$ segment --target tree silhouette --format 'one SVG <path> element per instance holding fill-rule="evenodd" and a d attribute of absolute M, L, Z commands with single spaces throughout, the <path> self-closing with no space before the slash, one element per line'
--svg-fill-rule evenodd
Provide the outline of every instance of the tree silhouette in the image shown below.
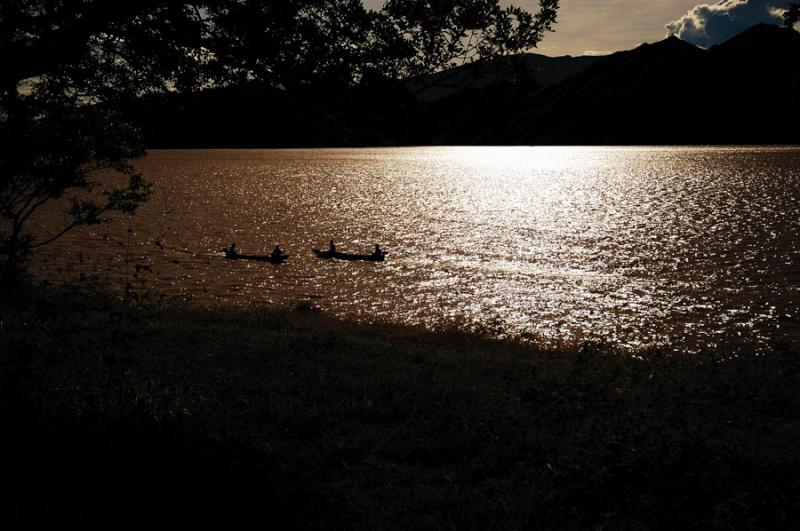
<path fill-rule="evenodd" d="M 293 90 L 315 85 L 336 86 L 348 86 L 357 79 L 369 53 L 370 33 L 377 18 L 374 13 L 365 10 L 360 0 L 242 0 L 234 2 L 222 2 L 208 10 L 215 29 L 213 47 L 215 51 L 215 66 L 221 82 L 231 84 L 254 81 L 270 86 Z"/>
<path fill-rule="evenodd" d="M 182 2 L 146 0 L 139 2 L 8 0 L 0 4 L 0 195 L 0 255 L 3 260 L 2 273 L 13 275 L 27 251 L 56 239 L 77 226 L 99 222 L 104 214 L 111 211 L 131 212 L 149 195 L 149 186 L 127 161 L 144 153 L 137 130 L 126 123 L 121 112 L 126 103 L 150 92 L 197 87 L 201 81 L 203 27 L 197 7 Z M 36 240 L 25 229 L 26 223 L 37 210 L 59 198 L 67 202 L 67 221 L 63 227 Z"/>
<path fill-rule="evenodd" d="M 308 88 L 327 95 L 376 81 L 393 81 L 532 48 L 554 24 L 558 0 L 540 0 L 537 14 L 514 7 L 501 8 L 498 0 L 389 0 L 381 10 L 367 10 L 360 0 L 207 0 L 196 2 L 169 0 L 139 0 L 132 2 L 41 0 L 4 0 L 0 5 L 0 255 L 5 273 L 13 273 L 29 250 L 50 242 L 77 226 L 100 222 L 105 212 L 131 212 L 148 197 L 151 188 L 128 161 L 144 155 L 140 132 L 128 123 L 129 111 L 150 94 L 190 91 L 256 82 L 275 90 L 301 93 Z M 25 228 L 33 213 L 55 200 L 66 200 L 68 220 L 62 229 L 35 239 Z"/>
<path fill-rule="evenodd" d="M 535 15 L 516 7 L 501 8 L 498 0 L 389 0 L 380 11 L 366 10 L 361 0 L 241 0 L 237 2 L 222 2 L 208 10 L 216 30 L 214 45 L 217 69 L 230 84 L 254 79 L 270 86 L 291 90 L 312 86 L 325 86 L 326 90 L 353 86 L 367 79 L 400 80 L 479 60 L 522 51 L 536 46 L 545 31 L 550 30 L 555 21 L 559 0 L 540 0 L 540 9 Z"/>
<path fill-rule="evenodd" d="M 784 22 L 784 26 L 788 28 L 793 28 L 800 20 L 800 3 L 790 2 L 789 5 L 789 9 L 783 13 Z"/>
<path fill-rule="evenodd" d="M 434 2 L 422 0 L 389 0 L 384 9 L 385 13 L 399 28 L 409 45 L 404 74 L 408 76 L 420 75 L 447 68 L 518 52 L 535 47 L 545 32 L 551 29 L 556 19 L 558 0 L 539 0 L 540 10 L 534 14 L 514 6 L 502 8 L 496 0 L 475 0 L 471 1 L 445 0 Z"/>

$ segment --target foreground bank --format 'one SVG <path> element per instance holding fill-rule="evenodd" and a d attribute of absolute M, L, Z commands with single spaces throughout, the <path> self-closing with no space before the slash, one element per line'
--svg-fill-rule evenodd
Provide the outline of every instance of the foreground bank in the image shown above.
<path fill-rule="evenodd" d="M 71 523 L 110 529 L 174 526 L 383 529 L 494 529 L 594 527 L 792 527 L 800 518 L 800 358 L 779 344 L 768 356 L 726 360 L 723 351 L 688 360 L 652 352 L 633 358 L 599 346 L 552 352 L 473 337 L 391 327 L 361 327 L 335 321 L 310 309 L 238 313 L 182 308 L 140 308 L 96 294 L 36 289 L 5 294 L 0 305 L 0 397 L 2 401 L 2 480 L 14 494 L 2 515 L 16 528 Z"/>

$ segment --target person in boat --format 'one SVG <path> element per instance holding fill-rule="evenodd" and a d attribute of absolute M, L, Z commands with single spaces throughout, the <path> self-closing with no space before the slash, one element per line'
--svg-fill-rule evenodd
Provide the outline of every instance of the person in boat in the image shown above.
<path fill-rule="evenodd" d="M 228 246 L 225 250 L 225 254 L 228 256 L 233 257 L 238 255 L 238 249 L 237 251 L 235 242 L 232 242 L 229 247 Z"/>
<path fill-rule="evenodd" d="M 335 253 L 336 251 L 336 247 L 333 240 L 330 240 L 329 245 L 329 252 L 331 253 Z"/>
<path fill-rule="evenodd" d="M 283 256 L 283 252 L 280 248 L 278 243 L 276 245 L 271 255 L 274 258 L 278 258 Z"/>
<path fill-rule="evenodd" d="M 384 253 L 383 252 L 378 244 L 376 244 L 375 247 L 373 254 L 373 256 L 374 256 L 378 257 L 383 256 Z"/>

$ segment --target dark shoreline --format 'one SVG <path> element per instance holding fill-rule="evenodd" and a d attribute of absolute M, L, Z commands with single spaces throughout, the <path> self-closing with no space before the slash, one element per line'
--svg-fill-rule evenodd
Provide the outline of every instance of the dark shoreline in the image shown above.
<path fill-rule="evenodd" d="M 727 360 L 724 351 L 700 357 L 669 356 L 654 350 L 634 357 L 593 345 L 559 351 L 494 341 L 461 333 L 433 333 L 393 326 L 360 326 L 339 322 L 304 306 L 292 311 L 236 311 L 132 307 L 104 294 L 52 288 L 21 288 L 0 297 L 0 406 L 5 432 L 0 473 L 14 494 L 2 518 L 9 518 L 10 529 L 74 523 L 91 528 L 174 527 L 412 529 L 719 527 L 792 528 L 800 519 L 800 357 L 790 347 L 778 345 L 766 356 Z"/>
<path fill-rule="evenodd" d="M 159 146 L 147 147 L 145 151 L 260 151 L 264 150 L 277 151 L 324 150 L 377 149 L 415 149 L 438 148 L 535 148 L 539 147 L 552 148 L 604 148 L 608 147 L 619 148 L 714 148 L 736 149 L 741 148 L 761 148 L 800 149 L 800 144 L 772 143 L 728 144 L 689 143 L 685 144 L 670 143 L 666 144 L 632 144 L 628 143 L 590 144 L 556 144 L 540 143 L 538 144 L 391 144 L 339 145 L 338 144 L 308 145 L 303 144 L 280 146 L 273 145 L 209 146 L 185 146 L 165 147 Z"/>

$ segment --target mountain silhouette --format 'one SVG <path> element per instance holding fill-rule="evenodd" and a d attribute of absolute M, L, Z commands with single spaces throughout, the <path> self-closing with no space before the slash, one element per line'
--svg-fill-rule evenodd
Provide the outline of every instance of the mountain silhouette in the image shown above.
<path fill-rule="evenodd" d="M 477 108 L 487 110 L 500 101 L 510 102 L 508 91 L 513 88 L 515 94 L 534 92 L 570 77 L 597 61 L 599 57 L 549 57 L 537 54 L 521 54 L 510 58 L 458 67 L 407 81 L 401 86 L 389 83 L 355 89 L 347 93 L 331 93 L 312 87 L 297 94 L 252 83 L 186 94 L 173 94 L 146 100 L 144 114 L 135 108 L 131 118 L 143 128 L 147 147 L 152 148 L 227 148 L 415 145 L 432 143 L 466 110 Z"/>
<path fill-rule="evenodd" d="M 703 50 L 672 37 L 660 42 L 608 56 L 572 78 L 518 101 L 518 116 L 508 116 L 507 127 L 475 141 L 484 143 L 547 144 L 787 144 L 800 142 L 800 33 L 779 26 L 759 25 L 710 50 Z M 439 140 L 446 142 L 449 138 L 445 135 Z M 461 123 L 458 129 L 471 126 Z"/>
<path fill-rule="evenodd" d="M 599 60 L 598 56 L 565 56 L 553 57 L 532 53 L 518 54 L 506 60 L 502 59 L 457 67 L 409 81 L 405 85 L 418 101 L 435 102 L 454 95 L 464 90 L 485 89 L 490 87 L 506 74 L 505 70 L 523 70 L 536 81 L 536 89 L 551 86 L 578 73 Z"/>
<path fill-rule="evenodd" d="M 139 115 L 148 147 L 285 147 L 419 145 L 525 145 L 548 144 L 576 145 L 653 144 L 800 144 L 800 32 L 773 25 L 758 25 L 707 51 L 673 37 L 602 57 L 553 57 L 525 54 L 467 68 L 461 67 L 406 82 L 404 86 L 388 83 L 335 94 L 310 89 L 300 95 L 251 85 L 206 91 L 149 102 L 148 111 Z"/>

